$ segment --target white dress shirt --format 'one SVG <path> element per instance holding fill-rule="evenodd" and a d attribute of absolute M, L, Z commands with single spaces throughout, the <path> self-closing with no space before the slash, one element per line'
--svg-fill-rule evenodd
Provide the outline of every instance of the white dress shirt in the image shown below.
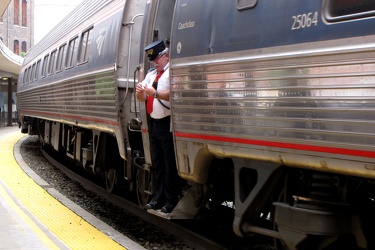
<path fill-rule="evenodd" d="M 170 107 L 170 103 L 169 101 L 159 100 L 155 98 L 153 104 L 153 110 L 150 116 L 155 119 L 159 119 L 164 118 L 168 116 L 170 116 L 171 113 L 169 109 L 165 108 L 159 101 L 163 102 L 164 106 Z M 157 89 L 158 91 L 163 90 L 169 90 L 170 86 L 169 73 L 169 62 L 164 68 L 164 72 L 161 76 L 158 81 L 158 85 Z M 153 83 L 157 75 L 157 71 L 153 70 L 147 74 L 145 78 L 142 82 L 142 85 L 147 86 L 152 86 Z"/>

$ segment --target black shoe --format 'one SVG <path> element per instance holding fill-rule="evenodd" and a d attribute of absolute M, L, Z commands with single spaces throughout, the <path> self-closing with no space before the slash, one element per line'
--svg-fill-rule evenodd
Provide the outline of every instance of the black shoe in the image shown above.
<path fill-rule="evenodd" d="M 144 207 L 147 209 L 154 209 L 154 210 L 162 208 L 163 204 L 163 203 L 157 200 L 151 200 L 150 203 L 149 203 Z"/>
<path fill-rule="evenodd" d="M 161 212 L 166 213 L 171 213 L 176 206 L 178 202 L 177 201 L 175 202 L 168 202 L 165 204 L 164 205 L 161 209 Z"/>

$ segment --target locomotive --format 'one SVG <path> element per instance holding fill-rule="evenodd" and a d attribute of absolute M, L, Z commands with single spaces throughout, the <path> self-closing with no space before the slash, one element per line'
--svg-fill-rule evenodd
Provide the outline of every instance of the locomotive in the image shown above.
<path fill-rule="evenodd" d="M 374 223 L 375 173 L 375 36 L 372 29 L 375 25 L 375 4 L 370 0 L 318 0 L 312 1 L 274 0 L 89 0 L 84 1 L 27 54 L 20 74 L 18 86 L 18 109 L 21 132 L 38 135 L 44 147 L 51 148 L 68 157 L 79 167 L 103 178 L 108 192 L 136 193 L 141 209 L 152 196 L 153 178 L 149 132 L 149 122 L 144 105 L 135 99 L 135 87 L 151 67 L 142 48 L 155 40 L 164 40 L 170 49 L 171 116 L 178 173 L 189 184 L 175 209 L 167 216 L 151 210 L 155 215 L 175 220 L 200 218 L 203 210 L 212 212 L 223 205 L 233 210 L 233 231 L 242 238 L 255 233 L 273 237 L 276 249 L 340 249 L 344 248 L 375 249 L 372 233 Z"/>

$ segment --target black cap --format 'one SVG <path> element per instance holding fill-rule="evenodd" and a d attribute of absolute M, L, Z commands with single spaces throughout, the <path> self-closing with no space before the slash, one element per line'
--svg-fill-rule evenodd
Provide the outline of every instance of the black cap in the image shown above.
<path fill-rule="evenodd" d="M 147 46 L 146 47 L 144 50 L 145 50 L 150 61 L 152 61 L 156 59 L 161 52 L 165 50 L 166 47 L 162 39 L 157 41 L 153 42 Z"/>

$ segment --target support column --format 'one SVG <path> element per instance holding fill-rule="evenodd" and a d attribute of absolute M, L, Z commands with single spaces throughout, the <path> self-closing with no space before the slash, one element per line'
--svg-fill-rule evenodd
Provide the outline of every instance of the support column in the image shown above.
<path fill-rule="evenodd" d="M 7 126 L 12 126 L 12 112 L 13 114 L 12 105 L 13 107 L 12 98 L 12 79 L 10 76 L 8 79 L 8 112 L 7 116 L 8 116 L 7 122 Z"/>

